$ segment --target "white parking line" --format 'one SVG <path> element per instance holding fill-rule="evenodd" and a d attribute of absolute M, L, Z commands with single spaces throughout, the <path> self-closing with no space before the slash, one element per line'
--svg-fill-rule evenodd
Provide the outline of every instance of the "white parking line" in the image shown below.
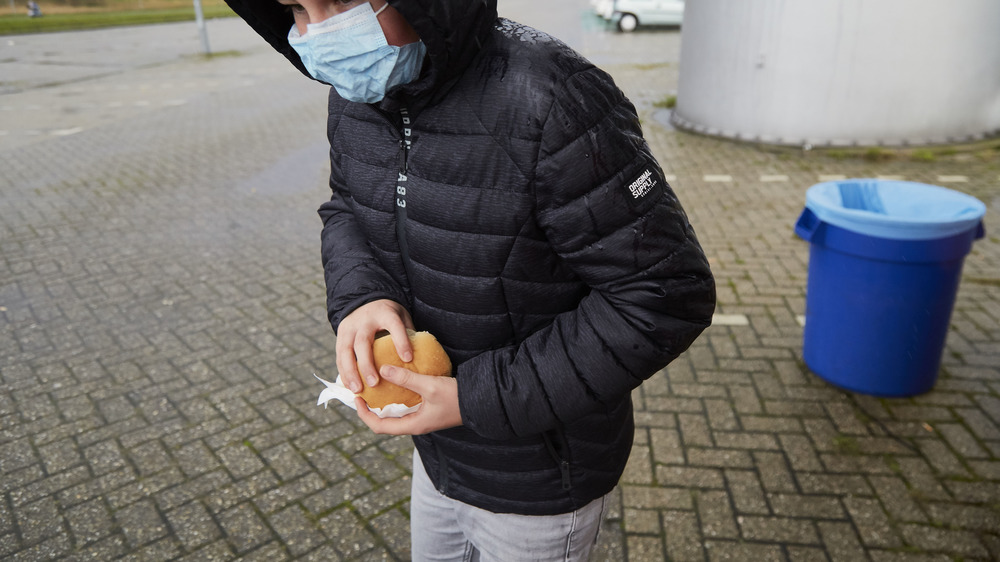
<path fill-rule="evenodd" d="M 969 181 L 969 177 L 962 175 L 937 175 L 937 181 L 941 183 L 964 183 Z"/>
<path fill-rule="evenodd" d="M 71 135 L 76 134 L 85 130 L 81 127 L 73 127 L 75 128 L 62 129 L 54 130 L 50 133 L 54 136 L 67 136 Z"/>
<path fill-rule="evenodd" d="M 732 175 L 718 174 L 707 174 L 703 176 L 703 181 L 710 182 L 732 182 L 733 180 Z"/>
<path fill-rule="evenodd" d="M 749 320 L 746 315 L 738 314 L 713 314 L 712 325 L 733 326 L 749 326 Z"/>

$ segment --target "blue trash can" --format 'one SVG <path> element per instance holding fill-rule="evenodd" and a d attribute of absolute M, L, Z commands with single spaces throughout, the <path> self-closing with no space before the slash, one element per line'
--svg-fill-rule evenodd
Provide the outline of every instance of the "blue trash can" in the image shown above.
<path fill-rule="evenodd" d="M 807 190 L 806 203 L 794 231 L 810 244 L 803 350 L 805 363 L 816 375 L 841 388 L 870 395 L 890 397 L 912 396 L 928 391 L 935 385 L 964 260 L 975 240 L 985 236 L 982 221 L 986 206 L 974 197 L 942 187 L 912 182 L 862 179 L 818 183 Z"/>

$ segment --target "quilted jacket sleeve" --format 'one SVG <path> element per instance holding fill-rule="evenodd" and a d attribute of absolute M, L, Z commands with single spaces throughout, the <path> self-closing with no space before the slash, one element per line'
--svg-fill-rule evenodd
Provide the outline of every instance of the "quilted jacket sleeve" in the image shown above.
<path fill-rule="evenodd" d="M 335 186 L 331 200 L 320 207 L 319 212 L 324 224 L 322 232 L 322 257 L 327 295 L 328 317 L 335 331 L 339 329 L 340 322 L 351 312 L 366 303 L 382 299 L 387 299 L 406 304 L 405 295 L 372 255 L 364 238 L 360 234 L 355 223 L 350 203 L 350 197 Z"/>
<path fill-rule="evenodd" d="M 537 218 L 553 248 L 592 289 L 575 310 L 557 316 L 552 324 L 515 346 L 479 355 L 459 367 L 471 376 L 460 376 L 459 388 L 463 419 L 467 427 L 488 438 L 503 439 L 542 432 L 613 404 L 684 351 L 710 323 L 715 304 L 715 287 L 708 263 L 681 206 L 644 141 L 633 106 L 602 71 L 592 67 L 571 77 L 551 108 L 544 127 L 536 175 Z"/>
<path fill-rule="evenodd" d="M 407 302 L 405 293 L 381 265 L 374 255 L 366 238 L 356 220 L 353 200 L 341 176 L 338 159 L 332 156 L 330 185 L 332 190 L 332 198 L 318 209 L 324 226 L 321 234 L 322 258 L 327 296 L 328 317 L 334 330 L 338 332 L 340 323 L 348 314 L 366 303 L 382 299 L 388 299 L 403 304 Z M 331 111 L 329 133 L 332 137 L 337 127 L 336 112 Z"/>

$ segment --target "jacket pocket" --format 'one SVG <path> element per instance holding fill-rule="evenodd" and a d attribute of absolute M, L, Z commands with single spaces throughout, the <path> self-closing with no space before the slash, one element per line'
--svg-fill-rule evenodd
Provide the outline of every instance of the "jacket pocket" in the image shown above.
<path fill-rule="evenodd" d="M 430 439 L 434 446 L 438 461 L 437 474 L 437 488 L 440 493 L 444 495 L 447 495 L 449 491 L 449 480 L 448 461 L 447 456 L 443 449 L 440 445 L 437 440 L 432 437 Z"/>
<path fill-rule="evenodd" d="M 560 472 L 561 478 L 562 489 L 567 491 L 572 488 L 570 469 L 569 450 L 564 431 L 560 427 L 546 432 L 542 434 L 543 439 L 547 450 L 555 462 Z"/>

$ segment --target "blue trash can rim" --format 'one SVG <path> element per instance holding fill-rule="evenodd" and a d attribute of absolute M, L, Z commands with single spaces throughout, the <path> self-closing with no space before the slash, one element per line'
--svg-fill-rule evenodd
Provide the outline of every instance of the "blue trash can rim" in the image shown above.
<path fill-rule="evenodd" d="M 806 205 L 821 221 L 865 235 L 898 240 L 927 240 L 953 236 L 977 227 L 986 213 L 986 205 L 973 196 L 943 187 L 916 182 L 859 178 L 818 183 L 807 189 Z"/>

